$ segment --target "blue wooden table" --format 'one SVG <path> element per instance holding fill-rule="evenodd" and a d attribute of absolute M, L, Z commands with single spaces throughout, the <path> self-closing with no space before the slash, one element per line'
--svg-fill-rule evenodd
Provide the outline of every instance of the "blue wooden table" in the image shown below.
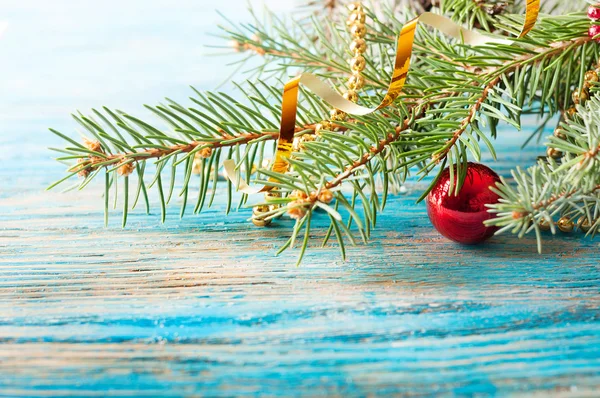
<path fill-rule="evenodd" d="M 75 395 L 203 396 L 426 395 L 497 396 L 513 395 L 594 396 L 600 387 L 600 244 L 576 234 L 546 239 L 545 254 L 537 255 L 533 236 L 520 240 L 509 236 L 497 237 L 478 247 L 464 247 L 444 240 L 431 227 L 423 205 L 414 203 L 425 185 L 410 183 L 407 194 L 391 198 L 369 245 L 349 249 L 349 261 L 341 262 L 337 247 L 312 248 L 297 269 L 294 251 L 275 258 L 273 254 L 290 233 L 291 220 L 283 220 L 272 228 L 260 229 L 247 223 L 248 209 L 224 218 L 222 201 L 200 216 L 178 217 L 177 202 L 171 207 L 165 224 L 161 226 L 158 205 L 149 217 L 136 209 L 123 230 L 116 210 L 108 228 L 103 227 L 101 188 L 94 184 L 80 194 L 42 191 L 65 170 L 53 161 L 46 147 L 59 144 L 44 128 L 74 131 L 67 114 L 79 106 L 114 105 L 134 112 L 142 102 L 158 102 L 162 95 L 183 99 L 188 82 L 207 89 L 225 75 L 214 58 L 204 61 L 196 52 L 198 39 L 189 33 L 207 27 L 218 19 L 197 2 L 183 0 L 178 10 L 164 2 L 128 2 L 113 16 L 119 2 L 68 2 L 64 0 L 46 4 L 13 3 L 0 18 L 9 21 L 9 28 L 0 42 L 0 55 L 15 62 L 0 63 L 0 396 Z M 534 120 L 522 133 L 505 128 L 496 144 L 501 161 L 488 164 L 505 176 L 513 166 L 530 164 L 544 149 L 538 145 L 519 148 L 534 126 Z M 22 46 L 27 38 L 36 38 L 29 47 Z M 325 231 L 313 227 L 315 237 Z M 324 215 L 314 223 L 326 224 Z M 246 19 L 242 12 L 232 18 Z"/>

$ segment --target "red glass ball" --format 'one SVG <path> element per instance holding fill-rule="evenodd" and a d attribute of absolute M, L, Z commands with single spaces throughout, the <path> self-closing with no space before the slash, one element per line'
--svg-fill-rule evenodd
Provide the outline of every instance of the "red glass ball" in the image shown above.
<path fill-rule="evenodd" d="M 600 25 L 591 25 L 588 31 L 588 36 L 591 38 L 599 34 L 600 34 Z M 596 38 L 595 40 L 600 42 L 600 38 Z"/>
<path fill-rule="evenodd" d="M 482 242 L 492 236 L 498 228 L 492 227 L 486 227 L 482 222 L 493 217 L 487 210 L 486 204 L 498 203 L 499 196 L 490 190 L 489 186 L 495 186 L 500 180 L 498 175 L 490 168 L 481 164 L 469 162 L 465 181 L 458 195 L 448 195 L 450 184 L 450 170 L 446 168 L 428 196 L 426 201 L 429 218 L 436 229 L 444 236 L 454 241 L 465 244 L 474 244 Z"/>
<path fill-rule="evenodd" d="M 589 18 L 595 21 L 600 19 L 600 8 L 596 8 L 598 7 L 594 5 L 590 5 L 588 9 L 587 14 Z"/>

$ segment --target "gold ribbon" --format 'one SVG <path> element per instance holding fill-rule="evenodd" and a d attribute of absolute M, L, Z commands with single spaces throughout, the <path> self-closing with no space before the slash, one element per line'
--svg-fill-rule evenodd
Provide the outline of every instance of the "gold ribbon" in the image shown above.
<path fill-rule="evenodd" d="M 352 115 L 366 115 L 390 105 L 400 95 L 409 71 L 415 33 L 418 24 L 422 23 L 430 26 L 453 38 L 462 39 L 464 44 L 475 46 L 490 44 L 499 44 L 512 45 L 515 41 L 497 36 L 486 35 L 474 30 L 468 30 L 457 24 L 450 19 L 434 13 L 425 12 L 405 24 L 398 36 L 396 54 L 393 75 L 384 98 L 378 106 L 374 108 L 363 107 L 346 99 L 327 84 L 310 73 L 304 73 L 289 81 L 284 87 L 282 101 L 282 110 L 280 130 L 274 162 L 271 169 L 278 173 L 286 173 L 290 167 L 287 161 L 291 154 L 296 122 L 299 87 L 301 83 L 316 95 L 335 108 Z M 239 190 L 247 194 L 270 191 L 272 186 L 264 186 L 260 188 L 253 188 L 237 176 L 235 163 L 232 159 L 224 160 L 224 168 L 226 175 Z M 539 12 L 540 0 L 527 0 L 525 20 L 519 38 L 525 36 L 535 25 Z M 277 182 L 273 177 L 268 181 Z"/>

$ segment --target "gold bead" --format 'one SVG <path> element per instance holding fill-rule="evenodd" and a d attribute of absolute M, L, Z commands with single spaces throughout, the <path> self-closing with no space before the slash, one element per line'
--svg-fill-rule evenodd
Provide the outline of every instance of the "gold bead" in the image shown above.
<path fill-rule="evenodd" d="M 557 227 L 563 232 L 568 233 L 568 232 L 572 232 L 574 228 L 574 223 L 569 217 L 565 216 L 564 216 L 559 219 L 557 223 Z"/>
<path fill-rule="evenodd" d="M 315 126 L 315 134 L 319 135 L 318 134 L 322 131 L 320 130 L 326 130 L 331 131 L 332 129 L 332 124 L 328 121 L 322 121 Z"/>
<path fill-rule="evenodd" d="M 265 197 L 267 201 L 269 201 L 274 198 L 281 198 L 282 194 L 278 191 L 276 190 L 272 190 L 265 193 Z M 276 210 L 282 207 L 280 203 L 274 203 L 269 205 L 269 210 L 272 211 Z"/>
<path fill-rule="evenodd" d="M 357 38 L 361 38 L 365 36 L 366 34 L 366 26 L 363 24 L 358 23 L 353 25 L 350 29 L 351 35 Z"/>
<path fill-rule="evenodd" d="M 349 90 L 349 91 L 343 94 L 343 97 L 348 100 L 352 102 L 357 102 L 358 100 L 358 94 L 353 90 Z"/>
<path fill-rule="evenodd" d="M 346 113 L 338 109 L 332 109 L 330 112 L 330 116 L 331 120 L 336 121 L 340 121 L 345 119 L 346 115 Z"/>
<path fill-rule="evenodd" d="M 364 85 L 364 78 L 359 74 L 354 74 L 349 78 L 348 83 L 348 88 L 351 90 L 357 90 L 361 89 Z"/>
<path fill-rule="evenodd" d="M 554 131 L 553 135 L 558 138 L 563 140 L 566 139 L 566 135 L 564 134 L 560 128 L 556 128 Z"/>
<path fill-rule="evenodd" d="M 355 2 L 348 4 L 347 9 L 352 12 L 356 11 L 358 12 L 362 12 L 363 8 L 362 9 L 362 4 L 359 2 Z"/>
<path fill-rule="evenodd" d="M 253 214 L 252 221 L 255 226 L 262 227 L 268 226 L 271 222 L 273 220 L 265 220 L 264 217 L 265 213 L 269 212 L 270 208 L 266 205 L 258 205 L 260 206 L 255 206 L 253 209 Z"/>
<path fill-rule="evenodd" d="M 587 218 L 586 216 L 582 216 L 578 219 L 577 224 L 578 228 L 583 232 L 586 233 L 591 229 L 591 224 Z"/>
<path fill-rule="evenodd" d="M 352 42 L 350 46 L 350 50 L 355 54 L 361 54 L 365 52 L 367 48 L 366 41 L 361 38 L 357 38 L 352 41 Z"/>
<path fill-rule="evenodd" d="M 543 231 L 548 231 L 551 229 L 550 224 L 546 219 L 541 219 L 538 223 L 539 228 Z"/>
<path fill-rule="evenodd" d="M 364 24 L 366 20 L 366 16 L 364 12 L 361 11 L 363 10 L 356 10 L 352 12 L 351 12 L 346 22 L 348 26 L 350 26 L 357 23 L 362 24 Z"/>
<path fill-rule="evenodd" d="M 252 222 L 255 226 L 260 227 L 265 227 L 271 224 L 272 219 L 266 220 L 262 219 L 252 218 Z"/>
<path fill-rule="evenodd" d="M 589 95 L 588 90 L 584 88 L 585 89 L 579 90 L 577 89 L 572 92 L 572 99 L 575 104 L 578 104 L 589 99 Z"/>
<path fill-rule="evenodd" d="M 595 83 L 599 81 L 599 77 L 597 72 L 593 70 L 590 70 L 585 73 L 584 79 L 586 83 Z"/>
<path fill-rule="evenodd" d="M 359 72 L 364 70 L 366 65 L 366 62 L 364 57 L 360 55 L 359 55 L 355 57 L 350 61 L 350 66 L 351 70 L 355 72 Z"/>
<path fill-rule="evenodd" d="M 557 159 L 561 157 L 562 156 L 562 152 L 556 149 L 557 148 L 548 147 L 546 152 L 547 156 L 552 158 Z"/>
<path fill-rule="evenodd" d="M 267 191 L 264 196 L 267 200 L 273 198 L 281 198 L 281 192 L 278 191 L 274 189 L 273 190 Z"/>

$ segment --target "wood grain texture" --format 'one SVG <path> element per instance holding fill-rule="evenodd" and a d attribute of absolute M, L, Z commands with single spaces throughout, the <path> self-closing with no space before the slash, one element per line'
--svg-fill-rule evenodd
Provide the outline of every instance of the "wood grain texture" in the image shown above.
<path fill-rule="evenodd" d="M 109 104 L 138 114 L 128 105 L 158 101 L 163 94 L 179 100 L 189 94 L 185 84 L 213 85 L 230 72 L 212 57 L 199 67 L 193 55 L 198 42 L 196 32 L 219 21 L 217 15 L 189 18 L 208 6 L 207 2 L 180 0 L 176 8 L 169 2 L 116 1 L 88 2 L 57 1 L 32 5 L 27 1 L 11 3 L 2 10 L 10 26 L 0 45 L 7 62 L 0 63 L 0 76 L 11 76 L 0 82 L 0 255 L 0 396 L 375 396 L 597 396 L 600 385 L 600 243 L 577 235 L 546 236 L 545 254 L 537 255 L 533 235 L 521 240 L 508 236 L 497 237 L 478 247 L 465 247 L 446 241 L 431 228 L 423 205 L 414 203 L 425 185 L 411 181 L 406 195 L 390 197 L 369 245 L 348 249 L 349 261 L 341 262 L 337 247 L 311 248 L 301 267 L 294 267 L 296 251 L 273 256 L 290 234 L 291 220 L 283 219 L 272 228 L 260 229 L 248 224 L 249 209 L 225 217 L 223 200 L 199 216 L 178 217 L 178 202 L 169 206 L 166 224 L 162 225 L 155 194 L 151 216 L 138 208 L 130 214 L 127 229 L 120 229 L 120 210 L 114 210 L 108 229 L 103 226 L 101 188 L 93 183 L 82 193 L 43 192 L 44 188 L 63 174 L 65 168 L 55 163 L 46 147 L 61 144 L 44 129 L 51 126 L 70 134 L 75 129 L 67 114 L 78 106 Z M 537 123 L 531 119 L 522 133 L 505 127 L 495 144 L 501 161 L 487 163 L 504 176 L 516 165 L 529 165 L 545 150 L 537 144 L 520 150 L 520 146 Z M 243 1 L 227 2 L 227 15 L 240 20 Z M 326 218 L 323 214 L 313 222 L 312 234 L 322 237 Z M 130 65 L 114 48 L 123 45 Z M 164 71 L 178 71 L 171 79 Z"/>
<path fill-rule="evenodd" d="M 159 215 L 133 211 L 128 229 L 118 229 L 118 210 L 109 228 L 103 228 L 99 186 L 78 194 L 42 193 L 43 184 L 57 176 L 57 168 L 43 157 L 35 161 L 11 161 L 1 168 L 0 178 L 13 182 L 4 188 L 0 200 L 0 395 L 207 395 L 211 396 L 256 395 L 467 395 L 551 394 L 569 396 L 594 396 L 600 384 L 600 313 L 598 243 L 575 235 L 548 238 L 544 255 L 535 253 L 534 238 L 497 237 L 482 246 L 464 247 L 444 240 L 430 227 L 423 204 L 413 204 L 423 186 L 411 184 L 407 195 L 392 197 L 369 245 L 349 249 L 350 261 L 340 262 L 337 247 L 313 248 L 301 267 L 294 267 L 294 252 L 274 257 L 275 249 L 287 239 L 292 221 L 284 220 L 271 229 L 258 229 L 246 223 L 247 209 L 223 218 L 222 202 L 203 214 L 179 219 L 174 205 L 165 225 L 159 225 Z M 499 148 L 504 160 L 492 166 L 505 175 L 509 167 L 532 158 L 537 149 L 518 151 L 509 140 Z M 315 223 L 324 225 L 324 215 Z"/>

